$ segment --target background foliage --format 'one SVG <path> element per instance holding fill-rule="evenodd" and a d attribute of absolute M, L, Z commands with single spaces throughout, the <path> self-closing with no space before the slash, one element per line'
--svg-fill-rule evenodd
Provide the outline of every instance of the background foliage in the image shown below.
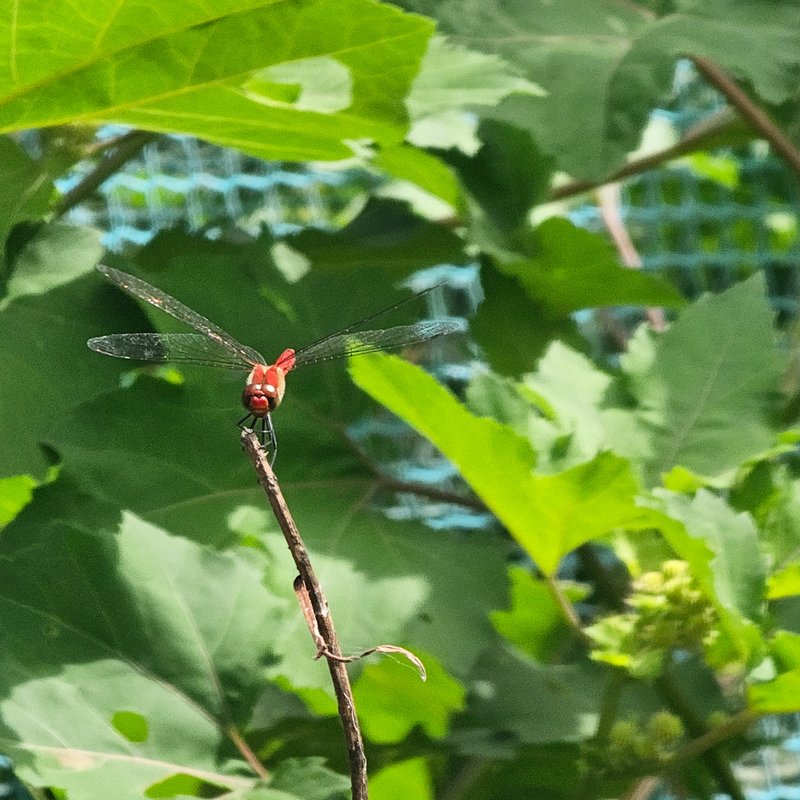
<path fill-rule="evenodd" d="M 760 274 L 687 307 L 674 287 L 648 274 L 623 269 L 606 240 L 556 217 L 534 225 L 557 170 L 590 182 L 613 172 L 637 144 L 648 113 L 667 89 L 678 55 L 713 58 L 791 133 L 796 130 L 800 8 L 795 2 L 623 3 L 610 0 L 508 3 L 405 3 L 406 10 L 369 0 L 184 3 L 165 12 L 152 0 L 71 3 L 21 0 L 0 26 L 0 166 L 5 184 L 0 219 L 5 244 L 0 281 L 0 744 L 25 782 L 71 798 L 217 796 L 282 800 L 346 796 L 346 761 L 324 664 L 318 663 L 291 590 L 293 566 L 242 454 L 233 424 L 239 377 L 202 370 L 132 370 L 85 349 L 89 336 L 172 325 L 101 282 L 92 270 L 103 253 L 96 232 L 65 225 L 53 180 L 91 150 L 93 125 L 112 120 L 153 133 L 182 132 L 266 158 L 300 161 L 351 158 L 384 178 L 391 191 L 364 193 L 341 230 L 301 232 L 280 242 L 231 230 L 216 241 L 174 230 L 112 264 L 144 276 L 271 357 L 403 297 L 396 285 L 420 266 L 479 263 L 486 298 L 470 327 L 485 359 L 460 398 L 414 365 L 384 354 L 297 373 L 276 419 L 282 446 L 277 473 L 326 587 L 343 646 L 354 651 L 387 641 L 411 647 L 425 661 L 430 681 L 391 659 L 354 666 L 355 694 L 369 749 L 373 798 L 613 797 L 653 773 L 698 796 L 742 793 L 729 766 L 749 726 L 763 713 L 800 710 L 798 614 L 800 526 L 794 360 L 790 339 L 776 330 Z M 464 482 L 463 503 L 489 510 L 498 523 L 482 532 L 440 531 L 378 514 L 372 500 L 396 485 L 358 449 L 347 430 L 376 400 L 408 422 L 453 462 Z M 666 333 L 639 327 L 617 365 L 594 362 L 572 312 L 621 304 L 665 307 L 674 318 Z M 285 277 L 287 247 L 310 267 L 297 281 Z M 42 127 L 37 155 L 21 148 L 16 133 Z M 244 759 L 243 739 L 267 768 L 260 780 Z M 738 122 L 716 132 L 718 141 L 742 141 Z M 578 562 L 580 583 L 563 579 L 564 560 Z"/>

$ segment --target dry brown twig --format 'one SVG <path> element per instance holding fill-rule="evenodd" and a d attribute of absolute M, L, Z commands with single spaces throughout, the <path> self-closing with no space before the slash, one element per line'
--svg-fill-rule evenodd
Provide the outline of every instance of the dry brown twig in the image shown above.
<path fill-rule="evenodd" d="M 354 656 L 344 656 L 340 647 L 325 594 L 315 575 L 307 550 L 283 496 L 280 487 L 256 434 L 252 430 L 244 429 L 241 438 L 243 446 L 251 461 L 281 529 L 299 573 L 294 582 L 294 589 L 317 651 L 315 658 L 324 657 L 327 661 L 335 693 L 348 751 L 353 800 L 368 800 L 366 756 L 346 664 L 372 653 L 398 653 L 406 656 L 419 670 L 421 678 L 425 681 L 425 670 L 420 660 L 410 652 L 396 645 L 379 645 Z"/>

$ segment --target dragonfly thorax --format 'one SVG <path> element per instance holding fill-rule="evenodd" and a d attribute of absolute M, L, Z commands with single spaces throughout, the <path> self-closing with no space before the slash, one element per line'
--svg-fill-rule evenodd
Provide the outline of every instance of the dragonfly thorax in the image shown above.
<path fill-rule="evenodd" d="M 285 370 L 276 364 L 273 365 L 256 364 L 248 375 L 247 382 L 242 393 L 242 402 L 245 408 L 256 418 L 263 418 L 280 404 L 285 391 Z"/>

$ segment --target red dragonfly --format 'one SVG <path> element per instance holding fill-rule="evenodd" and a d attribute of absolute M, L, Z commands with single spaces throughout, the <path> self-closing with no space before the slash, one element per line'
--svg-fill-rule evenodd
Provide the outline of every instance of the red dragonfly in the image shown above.
<path fill-rule="evenodd" d="M 417 295 L 326 336 L 300 349 L 285 349 L 271 365 L 253 348 L 242 344 L 209 320 L 166 293 L 138 278 L 107 266 L 99 265 L 98 270 L 126 292 L 165 312 L 199 332 L 195 334 L 167 333 L 123 333 L 90 338 L 86 344 L 94 351 L 119 358 L 161 363 L 170 362 L 208 365 L 221 368 L 249 370 L 241 401 L 248 412 L 237 424 L 242 427 L 252 420 L 253 430 L 260 424 L 261 444 L 266 447 L 268 442 L 272 465 L 277 451 L 277 441 L 270 414 L 277 408 L 284 396 L 286 373 L 298 367 L 349 356 L 402 347 L 461 330 L 460 323 L 452 320 L 421 321 L 414 324 L 393 327 L 386 329 L 351 332 L 363 324 L 414 299 Z"/>

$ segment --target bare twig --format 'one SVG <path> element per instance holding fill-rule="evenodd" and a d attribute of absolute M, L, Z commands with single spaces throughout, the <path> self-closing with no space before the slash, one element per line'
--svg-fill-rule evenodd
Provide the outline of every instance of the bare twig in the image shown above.
<path fill-rule="evenodd" d="M 324 593 L 314 573 L 307 551 L 272 470 L 255 434 L 249 430 L 243 430 L 241 439 L 283 533 L 298 570 L 308 600 L 312 609 L 316 627 L 315 643 L 318 648 L 318 655 L 325 655 L 337 699 L 339 712 L 346 740 L 350 765 L 352 796 L 353 800 L 368 800 L 366 755 L 346 666 L 339 659 L 343 657 Z M 319 653 L 320 644 L 324 644 L 324 652 Z"/>
<path fill-rule="evenodd" d="M 87 199 L 101 184 L 122 167 L 125 163 L 138 154 L 145 145 L 156 138 L 158 134 L 136 130 L 119 137 L 112 152 L 101 160 L 93 170 L 59 200 L 54 209 L 54 217 L 59 218 L 72 208 Z"/>
<path fill-rule="evenodd" d="M 642 260 L 631 238 L 622 218 L 621 209 L 621 192 L 619 183 L 612 183 L 600 188 L 598 192 L 599 207 L 605 225 L 615 245 L 623 264 L 630 269 L 642 270 Z M 650 307 L 646 311 L 647 318 L 652 328 L 657 331 L 662 331 L 667 327 L 663 308 Z"/>
<path fill-rule="evenodd" d="M 662 166 L 666 163 L 696 151 L 713 147 L 721 138 L 741 124 L 730 109 L 723 109 L 711 119 L 697 125 L 678 142 L 669 148 L 630 161 L 611 174 L 599 180 L 576 180 L 551 189 L 549 200 L 565 199 L 585 193 L 606 184 L 620 181 Z M 751 133 L 739 137 L 743 143 L 753 138 Z"/>
<path fill-rule="evenodd" d="M 729 104 L 734 107 L 773 148 L 798 176 L 800 176 L 800 153 L 790 140 L 770 118 L 766 112 L 756 104 L 751 99 L 721 67 L 709 58 L 694 55 L 691 60 L 704 78 L 725 97 Z"/>

